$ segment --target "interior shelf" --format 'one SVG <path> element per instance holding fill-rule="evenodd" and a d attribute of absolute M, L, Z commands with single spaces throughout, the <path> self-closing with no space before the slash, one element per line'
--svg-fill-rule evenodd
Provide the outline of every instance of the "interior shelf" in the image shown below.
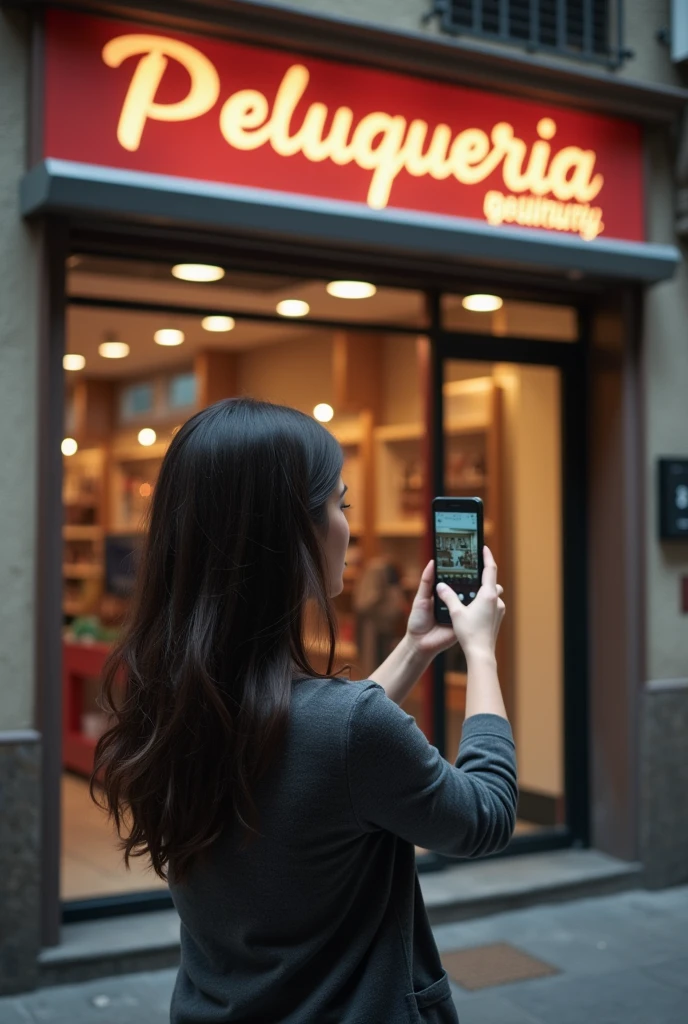
<path fill-rule="evenodd" d="M 103 536 L 103 530 L 102 526 L 94 525 L 65 525 L 63 528 L 63 538 L 66 540 L 100 540 Z"/>
<path fill-rule="evenodd" d="M 376 526 L 376 534 L 381 537 L 420 537 L 424 535 L 426 528 L 426 524 L 421 518 L 416 519 L 384 522 Z"/>
<path fill-rule="evenodd" d="M 67 564 L 63 564 L 63 576 L 75 579 L 96 579 L 101 577 L 104 573 L 104 567 L 100 564 Z"/>

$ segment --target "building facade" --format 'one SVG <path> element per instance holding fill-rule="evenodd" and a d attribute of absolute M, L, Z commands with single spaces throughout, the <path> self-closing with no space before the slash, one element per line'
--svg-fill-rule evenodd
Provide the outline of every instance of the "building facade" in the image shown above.
<path fill-rule="evenodd" d="M 680 3 L 570 1 L 560 22 L 553 4 L 363 0 L 252 3 L 235 0 L 143 5 L 88 2 L 54 5 L 16 1 L 0 9 L 0 425 L 3 437 L 0 504 L 0 918 L 0 991 L 20 991 L 38 983 L 40 949 L 57 944 L 65 901 L 61 879 L 62 771 L 69 748 L 64 667 L 65 606 L 63 546 L 99 536 L 97 523 L 64 518 L 66 468 L 59 443 L 81 415 L 91 450 L 120 443 L 101 423 L 120 386 L 101 373 L 79 387 L 64 379 L 64 357 L 91 328 L 85 314 L 190 317 L 201 303 L 159 282 L 159 266 L 190 260 L 241 270 L 254 281 L 262 272 L 290 281 L 363 276 L 377 284 L 380 315 L 334 317 L 308 293 L 319 347 L 307 350 L 306 335 L 264 336 L 259 343 L 294 342 L 279 369 L 282 390 L 268 390 L 266 358 L 199 347 L 192 363 L 198 406 L 239 390 L 259 389 L 298 406 L 301 382 L 285 384 L 298 362 L 331 345 L 334 370 L 326 401 L 357 419 L 338 428 L 371 492 L 398 458 L 396 445 L 420 445 L 405 469 L 401 504 L 386 517 L 366 498 L 358 526 L 362 559 L 403 559 L 411 537 L 422 554 L 425 503 L 457 473 L 500 494 L 494 529 L 516 602 L 516 623 L 504 642 L 514 681 L 511 697 L 522 760 L 523 822 L 547 827 L 531 848 L 585 844 L 643 866 L 648 886 L 688 882 L 688 630 L 688 517 L 681 514 L 688 491 L 688 283 L 682 243 L 688 231 L 688 140 L 684 132 L 685 73 Z M 419 714 L 440 749 L 452 746 L 450 692 L 459 693 L 460 666 L 448 665 L 425 682 Z M 277 329 L 260 302 L 242 309 L 238 293 L 208 314 Z M 464 300 L 495 292 L 501 305 L 486 329 Z M 485 449 L 468 469 L 452 438 L 483 432 Z M 478 392 L 489 411 L 467 428 L 462 418 Z M 128 261 L 149 269 L 151 283 L 138 292 Z M 562 674 L 560 690 L 547 686 L 549 672 Z M 412 125 L 426 133 L 409 142 Z"/>

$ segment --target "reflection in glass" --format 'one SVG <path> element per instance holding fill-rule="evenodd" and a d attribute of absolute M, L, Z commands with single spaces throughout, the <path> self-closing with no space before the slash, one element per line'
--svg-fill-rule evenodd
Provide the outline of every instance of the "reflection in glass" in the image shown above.
<path fill-rule="evenodd" d="M 444 405 L 445 493 L 449 496 L 478 496 L 485 505 L 485 539 L 498 561 L 500 582 L 504 585 L 507 614 L 500 638 L 498 652 L 501 685 L 518 744 L 521 793 L 518 830 L 531 831 L 563 824 L 563 717 L 562 590 L 560 372 L 549 367 L 446 360 L 444 366 Z M 446 758 L 453 761 L 457 755 L 465 709 L 466 665 L 459 647 L 445 655 Z"/>
<path fill-rule="evenodd" d="M 564 342 L 575 342 L 578 338 L 577 310 L 573 307 L 554 304 L 506 299 L 495 309 L 495 305 L 466 303 L 467 295 L 448 294 L 442 296 L 442 327 L 447 330 L 502 337 L 513 337 Z"/>

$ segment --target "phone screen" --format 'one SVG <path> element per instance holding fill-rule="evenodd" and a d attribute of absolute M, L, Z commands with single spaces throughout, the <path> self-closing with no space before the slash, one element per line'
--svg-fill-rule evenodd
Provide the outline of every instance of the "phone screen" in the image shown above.
<path fill-rule="evenodd" d="M 468 603 L 475 597 L 480 585 L 479 532 L 477 512 L 447 511 L 435 511 L 435 556 L 437 581 L 449 584 L 463 602 Z"/>

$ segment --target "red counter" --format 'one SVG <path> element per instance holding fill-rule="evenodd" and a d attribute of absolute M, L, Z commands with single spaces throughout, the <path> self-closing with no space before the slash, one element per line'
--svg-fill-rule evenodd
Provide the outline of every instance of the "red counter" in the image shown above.
<path fill-rule="evenodd" d="M 106 643 L 81 643 L 64 640 L 63 645 L 63 767 L 89 777 L 92 772 L 96 740 L 83 734 L 81 730 L 81 718 L 84 708 L 84 684 L 86 680 L 100 677 L 106 659 L 111 649 L 111 645 Z"/>

